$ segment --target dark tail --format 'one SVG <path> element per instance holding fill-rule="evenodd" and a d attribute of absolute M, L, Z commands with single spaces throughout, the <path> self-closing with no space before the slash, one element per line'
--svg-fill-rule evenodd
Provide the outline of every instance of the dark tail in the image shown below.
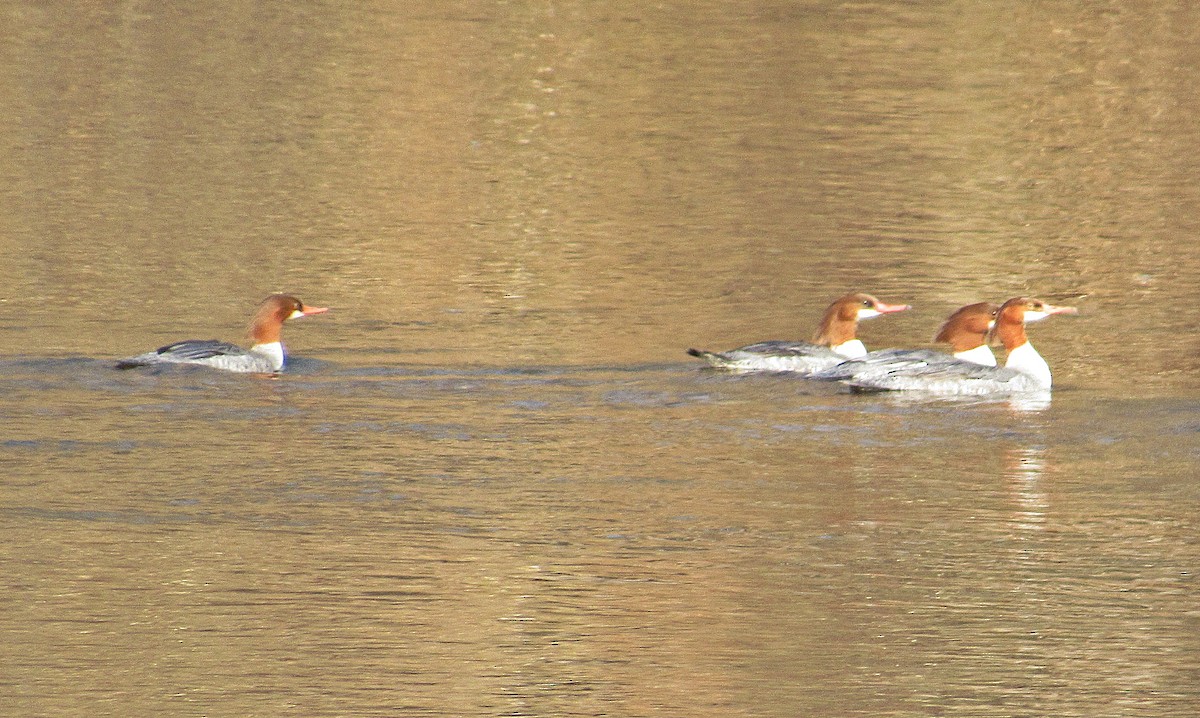
<path fill-rule="evenodd" d="M 118 359 L 113 366 L 119 370 L 126 370 L 150 365 L 153 362 L 147 361 L 148 356 L 154 355 L 151 353 Z"/>

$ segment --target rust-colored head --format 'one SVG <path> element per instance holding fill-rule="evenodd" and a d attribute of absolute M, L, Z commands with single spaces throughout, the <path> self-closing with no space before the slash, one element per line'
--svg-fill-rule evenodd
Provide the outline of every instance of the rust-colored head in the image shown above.
<path fill-rule="evenodd" d="M 999 340 L 1010 351 L 1026 342 L 1025 325 L 1058 314 L 1078 314 L 1077 308 L 1066 306 L 1055 306 L 1041 300 L 1032 298 L 1019 297 L 1007 300 L 999 309 L 995 323 L 989 335 L 989 341 Z"/>
<path fill-rule="evenodd" d="M 329 308 L 307 306 L 294 296 L 283 294 L 276 294 L 268 297 L 260 305 L 251 321 L 249 332 L 254 344 L 264 344 L 280 341 L 281 326 L 289 319 L 327 312 Z"/>
<path fill-rule="evenodd" d="M 948 343 L 954 353 L 964 352 L 985 345 L 988 334 L 992 327 L 1000 306 L 990 302 L 980 302 L 961 307 L 949 316 L 934 338 L 934 343 Z"/>
<path fill-rule="evenodd" d="M 836 300 L 828 307 L 813 341 L 824 346 L 837 346 L 856 338 L 856 330 L 858 321 L 886 314 L 911 309 L 910 305 L 893 305 L 887 304 L 868 294 L 862 293 L 850 293 Z"/>

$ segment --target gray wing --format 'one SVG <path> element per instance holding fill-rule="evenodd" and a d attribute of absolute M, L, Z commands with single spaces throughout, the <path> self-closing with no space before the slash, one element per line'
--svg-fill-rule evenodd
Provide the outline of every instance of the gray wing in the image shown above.
<path fill-rule="evenodd" d="M 186 340 L 161 347 L 156 350 L 117 361 L 116 368 L 123 369 L 164 364 L 185 363 L 211 363 L 206 360 L 221 357 L 245 356 L 251 353 L 236 344 L 215 340 Z"/>
<path fill-rule="evenodd" d="M 845 358 L 827 347 L 806 342 L 766 341 L 723 352 L 711 352 L 689 348 L 688 354 L 701 358 L 714 367 L 738 371 L 756 372 L 761 371 L 802 373 L 806 375 L 815 370 L 835 365 Z"/>
<path fill-rule="evenodd" d="M 187 340 L 170 344 L 159 348 L 154 352 L 163 359 L 179 361 L 196 361 L 218 356 L 232 356 L 250 354 L 247 350 L 234 344 L 213 339 L 215 340 Z"/>
<path fill-rule="evenodd" d="M 952 355 L 926 349 L 889 349 L 872 352 L 861 358 L 846 360 L 832 367 L 812 375 L 815 379 L 834 381 L 844 381 L 868 374 L 882 374 L 898 371 L 911 372 L 927 367 L 961 362 Z"/>
<path fill-rule="evenodd" d="M 1030 390 L 1029 378 L 1019 372 L 1007 368 L 986 366 L 960 360 L 953 359 L 947 362 L 937 362 L 884 371 L 859 373 L 847 381 L 850 386 L 857 389 L 876 390 L 922 391 L 941 394 L 980 395 Z"/>
<path fill-rule="evenodd" d="M 765 341 L 738 348 L 724 353 L 729 354 L 736 352 L 743 352 L 749 354 L 756 354 L 782 356 L 815 356 L 819 357 L 834 356 L 839 356 L 828 347 L 807 342 L 785 341 Z"/>

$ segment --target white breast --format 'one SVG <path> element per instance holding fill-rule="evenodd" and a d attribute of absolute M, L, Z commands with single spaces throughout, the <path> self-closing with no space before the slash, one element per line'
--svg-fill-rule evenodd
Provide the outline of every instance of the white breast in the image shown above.
<path fill-rule="evenodd" d="M 257 344 L 250 348 L 251 352 L 258 354 L 268 359 L 270 363 L 272 371 L 280 371 L 283 367 L 285 363 L 285 354 L 283 346 L 281 342 L 273 342 L 269 343 Z"/>
<path fill-rule="evenodd" d="M 867 354 L 864 344 L 859 339 L 854 339 L 832 347 L 833 351 L 845 357 L 855 359 L 863 357 Z"/>
<path fill-rule="evenodd" d="M 953 356 L 959 359 L 986 366 L 996 366 L 997 362 L 994 354 L 990 348 L 986 345 L 982 345 L 973 349 L 955 353 Z"/>
<path fill-rule="evenodd" d="M 1026 342 L 1009 352 L 1005 365 L 1008 368 L 1013 369 L 1031 377 L 1041 387 L 1050 388 L 1052 383 L 1050 368 L 1046 362 L 1030 343 Z"/>

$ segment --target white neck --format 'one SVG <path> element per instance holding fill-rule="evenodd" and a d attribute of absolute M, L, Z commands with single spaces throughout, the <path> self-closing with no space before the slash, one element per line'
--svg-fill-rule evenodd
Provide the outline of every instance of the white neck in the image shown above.
<path fill-rule="evenodd" d="M 972 349 L 954 353 L 953 356 L 958 359 L 986 366 L 996 366 L 997 362 L 995 356 L 989 346 L 981 345 Z"/>
<path fill-rule="evenodd" d="M 1052 382 L 1050 369 L 1047 363 L 1028 341 L 1009 351 L 1005 366 L 1027 375 L 1034 379 L 1039 385 L 1045 388 L 1050 388 Z"/>
<path fill-rule="evenodd" d="M 832 347 L 831 348 L 833 351 L 848 358 L 859 358 L 864 357 L 867 353 L 866 349 L 863 343 L 859 339 L 854 339 Z"/>
<path fill-rule="evenodd" d="M 272 369 L 279 372 L 283 367 L 285 363 L 285 354 L 283 346 L 281 342 L 271 342 L 269 343 L 256 344 L 250 348 L 250 351 L 267 357 L 271 362 Z"/>

